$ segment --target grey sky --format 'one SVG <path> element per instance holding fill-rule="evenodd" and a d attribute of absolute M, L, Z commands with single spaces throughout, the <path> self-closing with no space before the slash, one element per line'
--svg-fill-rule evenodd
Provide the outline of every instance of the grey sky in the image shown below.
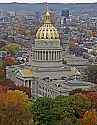
<path fill-rule="evenodd" d="M 6 3 L 14 2 L 27 3 L 40 3 L 44 2 L 53 3 L 88 3 L 97 2 L 96 0 L 0 0 L 0 3 L 4 3 L 8 2 Z"/>

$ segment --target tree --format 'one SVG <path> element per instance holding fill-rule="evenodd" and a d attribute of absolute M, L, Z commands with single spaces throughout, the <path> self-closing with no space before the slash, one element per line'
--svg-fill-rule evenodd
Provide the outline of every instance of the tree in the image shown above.
<path fill-rule="evenodd" d="M 3 87 L 8 88 L 8 90 L 15 90 L 16 88 L 16 86 L 12 80 L 8 79 L 4 80 L 2 80 L 0 81 L 0 85 Z"/>
<path fill-rule="evenodd" d="M 84 124 L 82 125 L 95 125 L 97 117 L 96 118 L 96 113 L 95 112 L 87 111 L 84 113 L 82 120 L 81 118 L 81 122 Z"/>
<path fill-rule="evenodd" d="M 91 105 L 89 99 L 85 97 L 80 95 L 75 95 L 71 96 L 59 96 L 54 99 L 49 98 L 47 97 L 39 98 L 35 101 L 33 103 L 32 109 L 33 117 L 35 125 L 52 125 L 53 122 L 53 125 L 81 125 L 81 123 L 79 119 L 81 115 L 85 113 L 86 111 L 90 109 Z"/>
<path fill-rule="evenodd" d="M 4 80 L 5 78 L 5 62 L 2 60 L 0 60 L 0 80 Z"/>
<path fill-rule="evenodd" d="M 79 119 L 69 118 L 63 118 L 65 119 L 58 124 L 56 125 L 83 125 L 81 121 Z"/>
<path fill-rule="evenodd" d="M 10 57 L 12 56 L 8 57 L 5 57 L 4 59 L 5 65 L 12 66 L 10 65 L 15 65 L 16 64 L 16 60 L 15 57 Z"/>
<path fill-rule="evenodd" d="M 32 105 L 30 101 L 28 99 L 27 95 L 24 94 L 26 93 L 22 93 L 22 92 L 18 90 L 12 91 L 13 90 L 9 90 L 5 93 L 4 92 L 0 93 L 0 125 L 32 125 L 32 115 L 30 109 L 31 109 L 31 105 Z"/>
<path fill-rule="evenodd" d="M 4 50 L 8 52 L 12 55 L 14 55 L 21 50 L 21 46 L 19 44 L 13 43 L 11 43 L 7 45 L 2 48 L 1 50 Z"/>
<path fill-rule="evenodd" d="M 61 117 L 75 118 L 79 119 L 82 114 L 86 111 L 90 109 L 91 105 L 91 103 L 88 99 L 88 98 L 85 97 L 80 95 L 72 95 L 74 96 L 60 97 L 60 96 L 55 98 L 55 105 L 53 109 L 55 109 L 55 111 L 61 113 L 59 114 L 63 116 Z"/>
<path fill-rule="evenodd" d="M 88 98 L 90 100 L 91 104 L 91 109 L 90 107 L 91 111 L 93 110 L 96 110 L 97 112 L 97 92 L 95 91 L 86 91 L 85 93 L 85 90 L 82 94 Z"/>
<path fill-rule="evenodd" d="M 71 91 L 70 91 L 69 95 L 74 95 L 82 92 L 84 91 L 80 88 L 76 88 L 78 89 L 75 89 Z"/>
<path fill-rule="evenodd" d="M 34 123 L 36 125 L 52 125 L 53 122 L 53 125 L 57 125 L 55 123 L 55 118 L 53 112 L 52 114 L 52 109 L 53 99 L 46 97 L 41 97 L 39 98 L 35 101 L 33 102 L 32 111 Z"/>
<path fill-rule="evenodd" d="M 69 43 L 69 47 L 70 53 L 74 54 L 75 52 L 76 47 L 75 40 L 76 39 L 70 39 Z"/>
<path fill-rule="evenodd" d="M 3 68 L 0 68 L 0 80 L 4 80 L 5 76 L 5 73 Z"/>
<path fill-rule="evenodd" d="M 26 87 L 22 86 L 16 86 L 16 90 L 19 90 L 24 92 L 29 96 L 27 97 L 31 98 L 31 88 Z"/>
<path fill-rule="evenodd" d="M 97 65 L 91 65 L 87 67 L 84 72 L 82 76 L 82 80 L 83 79 L 90 82 L 95 83 L 97 83 Z"/>

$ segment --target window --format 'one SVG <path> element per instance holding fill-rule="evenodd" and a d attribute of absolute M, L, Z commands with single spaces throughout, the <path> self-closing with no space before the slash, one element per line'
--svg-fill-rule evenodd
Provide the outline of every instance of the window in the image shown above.
<path fill-rule="evenodd" d="M 46 52 L 46 60 L 48 60 L 48 52 Z"/>
<path fill-rule="evenodd" d="M 25 80 L 25 87 L 27 87 L 27 80 Z"/>
<path fill-rule="evenodd" d="M 42 59 L 42 50 L 41 52 L 41 61 Z"/>
<path fill-rule="evenodd" d="M 55 53 L 55 61 L 56 59 L 56 51 Z"/>
<path fill-rule="evenodd" d="M 29 80 L 29 88 L 31 88 L 31 80 Z"/>
<path fill-rule="evenodd" d="M 43 60 L 45 60 L 45 51 L 43 51 Z"/>

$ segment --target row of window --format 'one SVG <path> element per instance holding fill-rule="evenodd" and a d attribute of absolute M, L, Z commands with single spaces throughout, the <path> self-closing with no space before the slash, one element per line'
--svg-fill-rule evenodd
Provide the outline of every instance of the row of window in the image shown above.
<path fill-rule="evenodd" d="M 53 39 L 58 39 L 58 37 L 56 33 L 52 33 L 54 34 L 50 33 L 50 36 L 49 33 L 46 33 L 46 37 L 44 32 L 43 34 L 42 32 L 42 35 L 40 34 L 39 33 L 37 38 L 40 39 L 41 38 L 42 39 L 46 38 L 44 39 L 50 39 L 48 38 Z"/>
<path fill-rule="evenodd" d="M 43 31 L 41 32 L 46 31 L 57 32 L 55 28 L 50 28 L 52 29 L 48 28 L 42 28 L 44 29 L 40 29 L 39 32 L 40 32 Z"/>

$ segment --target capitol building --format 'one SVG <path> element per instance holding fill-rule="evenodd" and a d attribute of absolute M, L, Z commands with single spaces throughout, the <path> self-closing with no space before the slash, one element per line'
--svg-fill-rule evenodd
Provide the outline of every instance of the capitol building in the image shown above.
<path fill-rule="evenodd" d="M 10 67 L 8 71 L 7 69 L 7 78 L 10 78 L 15 81 L 16 84 L 21 86 L 22 85 L 31 88 L 31 93 L 33 98 L 36 98 L 42 96 L 55 97 L 59 95 L 68 95 L 69 93 L 72 89 L 72 85 L 66 82 L 67 81 L 63 78 L 68 76 L 68 71 L 69 73 L 71 68 L 62 64 L 62 48 L 60 45 L 59 33 L 52 23 L 50 14 L 47 9 L 44 15 L 42 26 L 38 29 L 34 43 L 32 45 L 32 50 L 30 54 L 29 55 L 29 66 L 25 65 L 21 66 L 13 66 L 12 68 Z M 10 73 L 11 72 L 13 73 Z"/>
<path fill-rule="evenodd" d="M 53 25 L 51 22 L 51 18 L 49 12 L 47 11 L 44 16 L 43 23 L 43 24 L 38 30 L 36 34 L 35 45 L 33 45 L 32 51 L 33 55 L 31 64 L 32 64 L 32 68 L 36 67 L 37 71 L 36 72 L 38 76 L 38 77 L 42 78 L 47 77 L 49 77 L 49 79 L 59 79 L 65 75 L 64 72 L 64 67 L 62 63 L 62 47 L 60 45 L 59 34 L 57 30 Z"/>

